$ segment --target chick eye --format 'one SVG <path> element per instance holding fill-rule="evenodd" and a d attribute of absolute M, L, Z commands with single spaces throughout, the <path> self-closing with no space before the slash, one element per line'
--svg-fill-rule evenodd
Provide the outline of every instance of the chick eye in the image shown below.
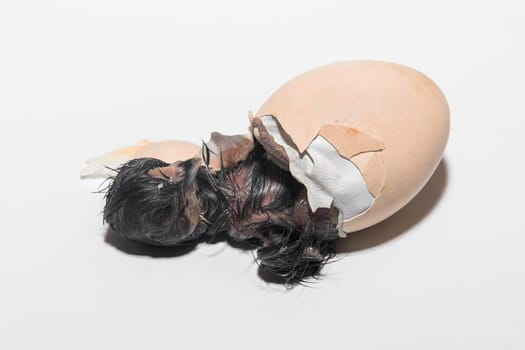
<path fill-rule="evenodd" d="M 179 168 L 176 173 L 176 176 L 179 178 L 183 178 L 185 175 L 185 170 L 181 168 Z"/>

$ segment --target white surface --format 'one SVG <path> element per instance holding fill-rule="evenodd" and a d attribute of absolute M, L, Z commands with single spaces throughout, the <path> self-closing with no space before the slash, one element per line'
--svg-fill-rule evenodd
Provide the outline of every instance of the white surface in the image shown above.
<path fill-rule="evenodd" d="M 524 155 L 525 12 L 520 1 L 382 1 L 257 2 L 203 1 L 198 2 L 107 0 L 83 1 L 1 1 L 0 6 L 0 102 L 2 165 L 1 175 L 2 237 L 0 260 L 0 349 L 142 349 L 146 348 L 315 349 L 521 349 L 525 348 L 525 300 Z M 339 60 L 360 58 L 382 59 L 403 63 L 425 72 L 439 84 L 448 97 L 452 113 L 452 130 L 445 161 L 419 197 L 396 216 L 372 229 L 351 236 L 347 242 L 348 255 L 327 267 L 322 282 L 285 292 L 281 286 L 267 285 L 258 278 L 251 254 L 221 244 L 203 245 L 187 255 L 151 258 L 159 251 L 140 251 L 128 244 L 126 253 L 105 241 L 101 217 L 102 195 L 89 193 L 97 189 L 97 182 L 81 182 L 77 175 L 85 159 L 142 139 L 183 139 L 200 143 L 213 129 L 229 134 L 245 132 L 248 109 L 256 110 L 270 93 L 289 78 L 309 68 Z"/>

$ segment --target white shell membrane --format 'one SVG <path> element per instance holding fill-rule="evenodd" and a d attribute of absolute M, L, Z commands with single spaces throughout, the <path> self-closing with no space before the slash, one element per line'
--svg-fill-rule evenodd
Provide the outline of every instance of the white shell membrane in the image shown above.
<path fill-rule="evenodd" d="M 292 176 L 306 187 L 308 202 L 313 212 L 320 208 L 330 208 L 332 204 L 342 212 L 342 220 L 348 220 L 366 211 L 373 204 L 375 199 L 368 189 L 365 180 L 357 166 L 351 161 L 343 156 L 323 137 L 318 135 L 301 155 L 294 144 L 282 129 L 276 119 L 270 115 L 261 117 L 262 123 L 275 142 L 283 147 L 289 159 L 289 168 Z"/>

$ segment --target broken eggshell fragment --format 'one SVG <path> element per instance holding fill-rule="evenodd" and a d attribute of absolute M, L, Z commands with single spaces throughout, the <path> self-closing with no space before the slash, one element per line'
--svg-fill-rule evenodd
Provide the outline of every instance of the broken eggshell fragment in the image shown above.
<path fill-rule="evenodd" d="M 292 175 L 306 186 L 312 208 L 325 207 L 332 203 L 342 211 L 342 230 L 347 233 L 366 228 L 380 222 L 400 209 L 418 193 L 436 169 L 444 151 L 449 133 L 449 109 L 444 95 L 434 82 L 416 70 L 397 64 L 374 61 L 349 61 L 324 66 L 305 73 L 289 81 L 271 95 L 252 119 L 253 135 L 271 152 L 274 148 L 274 157 L 287 164 Z M 368 197 L 362 190 L 364 185 L 367 189 Z M 334 162 L 327 167 L 327 159 Z M 286 159 L 282 161 L 284 150 Z"/>
<path fill-rule="evenodd" d="M 200 155 L 201 150 L 200 146 L 184 141 L 169 141 L 151 142 L 147 140 L 140 140 L 137 144 L 112 151 L 91 159 L 87 161 L 87 165 L 81 170 L 80 178 L 106 178 L 115 174 L 114 169 L 118 169 L 123 164 L 133 159 L 148 157 L 160 159 L 168 163 L 172 163 L 179 160 L 184 160 L 195 157 Z"/>

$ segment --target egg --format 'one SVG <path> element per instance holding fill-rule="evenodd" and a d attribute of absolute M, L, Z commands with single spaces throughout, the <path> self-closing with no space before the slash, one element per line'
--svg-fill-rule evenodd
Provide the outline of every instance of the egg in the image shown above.
<path fill-rule="evenodd" d="M 332 203 L 342 211 L 342 231 L 348 233 L 369 227 L 387 218 L 403 207 L 422 189 L 437 167 L 443 155 L 449 134 L 449 109 L 445 96 L 436 84 L 422 73 L 403 65 L 376 61 L 349 61 L 335 63 L 311 70 L 290 80 L 274 92 L 251 119 L 254 135 L 276 159 L 286 163 L 295 178 L 307 186 L 309 202 L 313 209 L 328 206 Z"/>
<path fill-rule="evenodd" d="M 338 225 L 341 236 L 373 225 L 387 218 L 403 207 L 422 189 L 437 167 L 443 154 L 449 134 L 449 109 L 445 96 L 436 84 L 422 73 L 403 65 L 377 61 L 346 61 L 319 67 L 291 79 L 273 93 L 254 115 L 250 115 L 250 134 L 229 136 L 214 132 L 206 144 L 211 153 L 206 161 L 210 169 L 218 170 L 221 166 L 232 167 L 247 157 L 253 148 L 253 138 L 257 139 L 274 162 L 291 173 L 294 178 L 306 187 L 308 202 L 313 213 L 320 208 L 336 207 L 339 212 Z M 105 177 L 122 164 L 132 159 L 144 157 L 157 158 L 169 163 L 201 156 L 200 146 L 181 141 L 150 142 L 145 140 L 133 146 L 123 148 L 92 159 L 81 173 L 81 177 Z"/>
<path fill-rule="evenodd" d="M 260 270 L 293 285 L 317 274 L 335 253 L 334 243 L 338 238 L 373 225 L 387 218 L 405 205 L 420 191 L 437 167 L 443 154 L 449 134 L 449 109 L 443 93 L 430 79 L 413 69 L 397 64 L 372 61 L 338 62 L 312 70 L 290 80 L 272 94 L 255 115 L 249 114 L 249 134 L 231 136 L 213 132 L 209 141 L 200 146 L 180 141 L 155 142 L 143 141 L 91 160 L 82 173 L 82 177 L 109 176 L 111 180 L 105 195 L 104 219 L 114 231 L 131 240 L 162 246 L 181 245 L 207 235 L 212 236 L 222 231 L 234 241 L 248 241 L 259 247 L 256 254 Z"/>

